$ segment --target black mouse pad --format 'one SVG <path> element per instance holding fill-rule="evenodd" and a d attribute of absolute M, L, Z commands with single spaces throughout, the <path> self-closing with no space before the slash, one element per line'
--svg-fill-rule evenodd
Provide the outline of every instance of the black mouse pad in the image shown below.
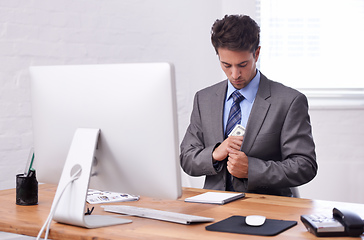
<path fill-rule="evenodd" d="M 266 219 L 265 223 L 261 226 L 257 227 L 250 226 L 245 223 L 245 216 L 231 216 L 231 217 L 205 227 L 209 231 L 214 231 L 234 233 L 265 236 L 273 236 L 278 234 L 298 224 L 296 221 L 290 221 L 270 219 Z"/>

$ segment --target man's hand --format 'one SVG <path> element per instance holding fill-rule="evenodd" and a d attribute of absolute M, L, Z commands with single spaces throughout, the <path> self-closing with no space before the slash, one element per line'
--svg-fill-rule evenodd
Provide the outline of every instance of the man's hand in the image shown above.
<path fill-rule="evenodd" d="M 229 171 L 232 176 L 234 176 L 238 178 L 248 178 L 248 158 L 245 153 L 239 150 L 229 148 L 227 149 L 228 153 L 227 170 Z"/>
<path fill-rule="evenodd" d="M 238 178 L 248 178 L 248 158 L 244 152 L 240 151 L 241 146 L 243 141 L 244 136 L 230 136 L 221 143 L 214 151 L 212 155 L 213 159 L 217 161 L 221 161 L 228 158 L 227 167 L 230 174 Z"/>
<path fill-rule="evenodd" d="M 243 140 L 244 137 L 242 136 L 231 136 L 227 138 L 214 150 L 214 151 L 212 155 L 213 159 L 217 161 L 221 161 L 227 158 L 229 153 L 228 148 L 233 149 L 239 151 L 241 147 Z"/>

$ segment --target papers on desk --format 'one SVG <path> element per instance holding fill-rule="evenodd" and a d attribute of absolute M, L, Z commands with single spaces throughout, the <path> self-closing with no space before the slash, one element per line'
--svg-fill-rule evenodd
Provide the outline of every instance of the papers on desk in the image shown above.
<path fill-rule="evenodd" d="M 243 193 L 220 192 L 207 192 L 202 194 L 201 194 L 191 197 L 185 199 L 185 202 L 206 203 L 215 204 L 224 204 L 241 198 L 245 197 L 245 194 Z"/>
<path fill-rule="evenodd" d="M 139 196 L 137 196 L 125 193 L 120 193 L 105 191 L 101 191 L 92 189 L 88 189 L 87 197 L 86 201 L 90 204 L 108 203 L 115 202 L 134 201 L 139 200 Z"/>

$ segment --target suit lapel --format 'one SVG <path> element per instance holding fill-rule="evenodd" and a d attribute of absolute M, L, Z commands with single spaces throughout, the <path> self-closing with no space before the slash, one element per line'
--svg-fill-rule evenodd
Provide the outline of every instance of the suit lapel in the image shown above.
<path fill-rule="evenodd" d="M 266 101 L 270 96 L 270 86 L 267 78 L 262 74 L 261 75 L 258 92 L 253 105 L 248 121 L 245 135 L 241 150 L 248 155 L 248 154 L 254 143 L 257 136 L 266 117 L 268 111 L 270 107 L 270 102 Z"/>
<path fill-rule="evenodd" d="M 211 105 L 211 116 L 213 127 L 213 129 L 217 129 L 214 132 L 214 136 L 216 140 L 216 142 L 221 142 L 224 140 L 223 119 L 223 114 L 224 108 L 225 98 L 227 87 L 227 80 L 223 82 L 222 83 L 215 93 L 216 97 L 212 98 Z"/>

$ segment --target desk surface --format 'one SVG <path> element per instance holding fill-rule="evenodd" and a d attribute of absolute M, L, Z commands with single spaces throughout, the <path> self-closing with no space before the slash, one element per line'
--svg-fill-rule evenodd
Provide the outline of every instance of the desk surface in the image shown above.
<path fill-rule="evenodd" d="M 314 235 L 308 232 L 300 220 L 300 215 L 320 212 L 331 213 L 334 207 L 352 210 L 364 217 L 364 204 L 358 204 L 304 199 L 252 194 L 246 194 L 245 198 L 223 205 L 188 203 L 184 202 L 184 199 L 207 191 L 202 189 L 184 188 L 182 197 L 177 201 L 147 198 L 141 197 L 140 201 L 124 203 L 117 203 L 184 213 L 198 215 L 215 218 L 215 222 L 219 221 L 234 215 L 240 215 L 244 216 L 253 214 L 262 215 L 272 219 L 293 220 L 299 224 L 274 237 L 268 238 L 281 239 L 317 239 Z M 135 217 L 125 217 L 133 220 L 132 223 L 95 229 L 88 229 L 52 222 L 49 238 L 54 240 L 59 239 L 175 239 L 256 239 L 262 237 L 247 235 L 206 231 L 204 227 L 212 223 L 185 225 Z M 32 236 L 36 236 L 48 216 L 55 192 L 56 185 L 39 185 L 39 204 L 35 206 L 19 206 L 15 204 L 15 189 L 5 190 L 0 191 L 0 231 L 10 232 Z M 94 205 L 95 209 L 93 214 L 112 214 L 103 211 L 99 205 Z M 344 239 L 356 239 L 354 238 L 335 238 L 335 240 Z M 364 235 L 360 238 L 364 240 Z"/>

